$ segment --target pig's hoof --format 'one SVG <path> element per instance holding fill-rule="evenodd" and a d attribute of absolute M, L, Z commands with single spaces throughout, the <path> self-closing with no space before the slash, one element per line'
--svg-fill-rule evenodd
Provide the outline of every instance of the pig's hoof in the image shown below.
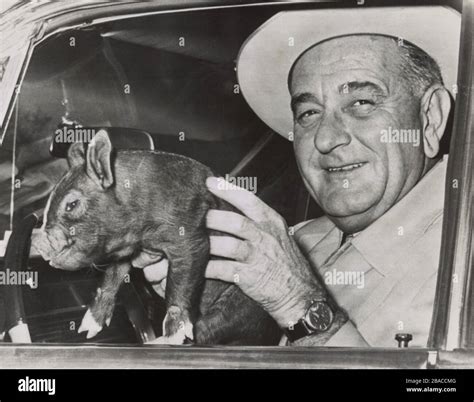
<path fill-rule="evenodd" d="M 97 323 L 92 314 L 90 310 L 91 309 L 88 309 L 82 320 L 81 324 L 78 330 L 78 333 L 86 332 L 87 330 L 87 334 L 86 338 L 89 339 L 95 336 L 101 331 L 103 327 L 98 323 Z"/>
<path fill-rule="evenodd" d="M 186 337 L 179 333 L 177 333 L 171 336 L 163 336 L 159 337 L 152 341 L 146 343 L 148 344 L 165 345 L 182 345 L 186 343 Z"/>
<path fill-rule="evenodd" d="M 186 339 L 177 335 L 179 334 L 174 335 L 170 337 L 164 336 L 159 337 L 152 341 L 148 342 L 147 343 L 147 344 L 166 345 L 183 345 L 185 340 Z"/>
<path fill-rule="evenodd" d="M 189 321 L 185 323 L 183 322 L 180 326 L 177 332 L 173 334 L 159 337 L 154 340 L 146 343 L 149 344 L 174 345 L 179 345 L 188 344 L 193 341 L 194 336 L 193 335 L 193 326 Z"/>

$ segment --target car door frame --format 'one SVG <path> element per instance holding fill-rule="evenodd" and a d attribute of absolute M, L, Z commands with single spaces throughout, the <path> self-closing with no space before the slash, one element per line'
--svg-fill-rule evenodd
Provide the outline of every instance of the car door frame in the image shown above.
<path fill-rule="evenodd" d="M 473 153 L 472 112 L 472 86 L 472 63 L 462 62 L 460 66 L 458 93 L 455 117 L 455 128 L 450 151 L 456 153 L 456 158 L 450 158 L 448 168 L 448 178 L 461 178 L 467 183 L 454 192 L 447 182 L 446 201 L 439 275 L 430 341 L 427 349 L 385 349 L 381 348 L 361 349 L 333 348 L 291 348 L 292 352 L 280 352 L 281 348 L 246 348 L 240 352 L 230 348 L 192 348 L 203 353 L 190 353 L 189 357 L 184 356 L 190 349 L 186 347 L 167 348 L 155 346 L 130 348 L 140 355 L 143 350 L 153 365 L 178 366 L 183 365 L 188 366 L 191 361 L 200 363 L 200 367 L 210 367 L 209 357 L 216 358 L 213 366 L 230 367 L 254 367 L 256 359 L 270 367 L 281 367 L 282 361 L 300 366 L 322 368 L 395 367 L 418 368 L 435 367 L 439 362 L 438 351 L 443 351 L 443 361 L 462 361 L 474 368 L 474 353 L 458 349 L 466 347 L 466 340 L 473 332 L 473 300 L 472 267 L 466 266 L 472 259 L 472 222 L 462 216 L 473 216 L 472 203 L 473 191 L 467 185 L 472 182 Z M 90 349 L 97 350 L 101 345 L 0 345 L 0 355 L 3 361 L 12 365 L 25 363 L 25 356 L 30 355 L 33 367 L 41 367 L 54 363 L 38 358 L 51 347 L 62 356 L 72 365 L 86 360 Z M 57 32 L 84 26 L 96 22 L 92 16 L 97 10 L 82 10 L 74 17 L 72 9 L 69 16 L 61 15 L 58 20 L 49 19 L 49 28 L 56 27 L 45 34 L 44 30 L 36 29 L 37 35 L 27 39 L 35 45 Z M 472 59 L 472 47 L 469 52 L 468 46 L 472 44 L 472 38 L 465 38 L 472 29 L 473 0 L 464 1 L 461 61 L 465 57 Z M 111 346 L 104 346 L 104 360 L 109 356 L 111 362 L 124 353 L 124 348 Z M 462 292 L 452 294 L 452 278 L 455 273 L 460 274 Z M 100 364 L 93 353 L 88 366 Z M 126 363 L 120 358 L 125 367 L 139 366 L 131 360 Z M 25 57 L 22 69 L 23 75 L 27 68 L 29 57 Z M 463 256 L 463 248 L 470 250 L 469 257 Z M 464 299 L 470 301 L 465 306 L 458 304 Z M 129 12 L 122 14 L 121 18 L 131 17 Z M 459 121 L 467 115 L 467 122 Z M 16 358 L 20 349 L 22 358 Z M 175 357 L 178 363 L 171 363 Z M 140 14 L 145 15 L 144 7 Z M 109 20 L 110 16 L 101 18 Z"/>
<path fill-rule="evenodd" d="M 474 112 L 472 81 L 474 58 L 474 29 L 474 1 L 468 0 L 463 3 L 457 91 L 453 131 L 448 164 L 440 261 L 432 323 L 428 345 L 433 348 L 449 351 L 459 349 L 474 348 L 474 248 L 473 244 L 474 216 L 474 130 L 473 126 Z"/>

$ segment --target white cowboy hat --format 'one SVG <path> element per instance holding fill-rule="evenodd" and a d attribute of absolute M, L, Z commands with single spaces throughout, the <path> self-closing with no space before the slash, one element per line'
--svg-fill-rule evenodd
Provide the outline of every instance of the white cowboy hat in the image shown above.
<path fill-rule="evenodd" d="M 237 74 L 240 87 L 245 99 L 258 116 L 273 130 L 287 138 L 293 130 L 293 118 L 290 106 L 290 96 L 287 84 L 290 70 L 294 62 L 304 51 L 318 43 L 334 37 L 355 34 L 375 34 L 386 35 L 409 41 L 422 49 L 438 62 L 446 88 L 455 96 L 456 92 L 457 71 L 460 36 L 461 17 L 458 12 L 450 8 L 439 6 L 395 7 L 373 8 L 361 6 L 357 8 L 308 10 L 280 12 L 263 24 L 249 37 L 240 50 L 237 63 Z"/>

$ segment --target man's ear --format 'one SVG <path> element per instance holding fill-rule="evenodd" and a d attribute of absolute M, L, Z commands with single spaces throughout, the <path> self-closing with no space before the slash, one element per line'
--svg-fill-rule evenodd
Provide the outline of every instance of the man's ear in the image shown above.
<path fill-rule="evenodd" d="M 112 172 L 111 163 L 112 145 L 106 131 L 101 129 L 93 138 L 88 147 L 86 158 L 86 171 L 88 176 L 101 187 L 106 190 L 108 188 L 113 184 L 114 180 Z"/>
<path fill-rule="evenodd" d="M 448 117 L 451 107 L 451 99 L 449 93 L 445 87 L 439 84 L 435 84 L 429 88 L 421 98 L 421 106 L 420 110 L 421 116 L 424 152 L 426 156 L 431 159 L 437 156 L 440 146 L 440 142 L 446 128 Z"/>
<path fill-rule="evenodd" d="M 85 151 L 85 147 L 84 143 L 80 142 L 76 142 L 72 144 L 71 144 L 68 150 L 67 157 L 68 163 L 70 168 L 77 166 L 84 165 L 86 161 Z"/>

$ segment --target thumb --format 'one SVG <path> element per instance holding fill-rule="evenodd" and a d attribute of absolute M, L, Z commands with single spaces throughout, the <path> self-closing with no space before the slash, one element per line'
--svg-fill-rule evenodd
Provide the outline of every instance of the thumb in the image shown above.
<path fill-rule="evenodd" d="M 165 277 L 166 279 L 169 263 L 167 259 L 162 259 L 162 260 L 154 264 L 146 266 L 143 270 L 144 275 L 147 281 L 151 283 L 161 282 Z"/>

